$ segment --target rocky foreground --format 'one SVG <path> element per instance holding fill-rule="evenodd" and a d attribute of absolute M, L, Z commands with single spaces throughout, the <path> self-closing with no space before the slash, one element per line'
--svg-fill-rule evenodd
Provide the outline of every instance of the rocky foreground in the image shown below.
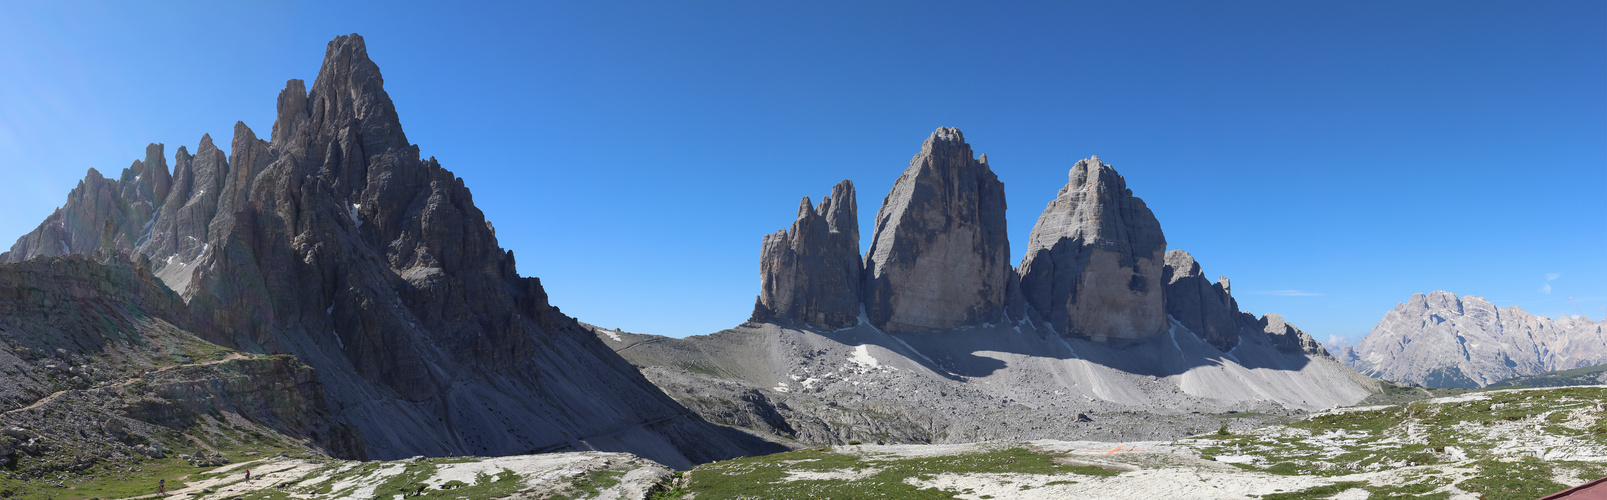
<path fill-rule="evenodd" d="M 25 487 L 0 475 L 0 490 L 18 498 L 152 496 L 158 478 L 168 479 L 169 497 L 198 499 L 375 498 L 421 496 L 430 498 L 769 499 L 823 498 L 1044 499 L 1077 498 L 1126 499 L 1182 498 L 1229 499 L 1534 498 L 1607 475 L 1607 386 L 1475 392 L 1390 406 L 1352 407 L 1322 412 L 1285 424 L 1228 431 L 1231 418 L 1218 415 L 1219 430 L 1181 439 L 1116 441 L 1014 440 L 942 445 L 838 445 L 709 463 L 683 473 L 626 453 L 585 452 L 499 457 L 417 458 L 385 462 L 343 461 L 320 456 L 232 451 L 233 464 L 197 466 L 169 458 L 176 466 L 161 467 L 158 459 L 113 481 L 64 481 L 43 486 L 37 481 Z"/>

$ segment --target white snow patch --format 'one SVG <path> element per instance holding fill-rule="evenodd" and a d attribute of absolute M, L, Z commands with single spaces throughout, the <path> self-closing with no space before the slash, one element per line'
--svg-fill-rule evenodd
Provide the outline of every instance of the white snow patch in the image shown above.
<path fill-rule="evenodd" d="M 862 368 L 875 368 L 879 366 L 879 361 L 870 354 L 867 345 L 861 344 L 856 347 L 850 359 L 850 360 L 858 365 Z"/>
<path fill-rule="evenodd" d="M 612 340 L 618 342 L 622 341 L 621 337 L 615 332 L 611 330 L 606 330 L 601 330 Z"/>
<path fill-rule="evenodd" d="M 348 214 L 357 229 L 362 226 L 363 222 L 358 215 L 361 205 L 353 203 L 348 210 Z"/>
<path fill-rule="evenodd" d="M 782 393 L 787 393 L 791 391 L 786 382 L 781 382 L 771 390 Z"/>
<path fill-rule="evenodd" d="M 344 344 L 337 332 L 332 330 L 332 334 L 336 340 L 341 349 L 345 349 Z"/>

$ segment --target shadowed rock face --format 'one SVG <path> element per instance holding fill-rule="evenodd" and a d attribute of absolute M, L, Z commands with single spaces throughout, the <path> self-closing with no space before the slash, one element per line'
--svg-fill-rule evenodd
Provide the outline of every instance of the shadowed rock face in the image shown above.
<path fill-rule="evenodd" d="M 1187 328 L 1218 349 L 1225 352 L 1230 350 L 1238 343 L 1241 313 L 1235 299 L 1231 296 L 1230 281 L 1225 277 L 1219 277 L 1217 282 L 1213 283 L 1206 280 L 1199 265 L 1188 252 L 1178 249 L 1166 252 L 1163 275 L 1166 312 Z"/>
<path fill-rule="evenodd" d="M 960 130 L 940 127 L 927 139 L 898 180 L 878 211 L 872 245 L 867 256 L 862 290 L 867 315 L 873 325 L 891 332 L 917 332 L 979 324 L 1000 319 L 1004 312 L 1011 275 L 1005 217 L 1006 204 L 1003 185 L 989 167 L 985 155 L 975 159 Z"/>
<path fill-rule="evenodd" d="M 125 173 L 117 184 L 94 173 L 69 196 L 69 203 L 6 256 L 15 259 L 53 252 L 47 243 L 59 239 L 78 244 L 62 252 L 92 252 L 98 239 L 149 259 L 156 275 L 181 294 L 196 318 L 196 332 L 208 340 L 251 352 L 293 354 L 318 370 L 335 418 L 353 428 L 368 458 L 388 459 L 420 455 L 503 455 L 569 448 L 631 451 L 676 467 L 740 455 L 747 450 L 664 395 L 577 323 L 550 305 L 538 279 L 518 276 L 513 255 L 499 248 L 493 231 L 462 181 L 407 142 L 380 73 L 359 36 L 349 35 L 330 41 L 321 70 L 309 91 L 301 80 L 290 80 L 276 102 L 278 110 L 270 140 L 264 141 L 242 123 L 236 125 L 228 159 L 204 136 L 195 156 L 179 150 L 174 181 L 157 182 L 166 175 Z M 158 154 L 129 170 L 144 171 L 161 159 Z"/>
<path fill-rule="evenodd" d="M 1162 278 L 1166 241 L 1157 220 L 1141 199 L 1134 196 L 1114 169 L 1094 157 L 1077 162 L 1069 172 L 1069 182 L 1047 206 L 1032 231 L 1027 252 L 1020 267 L 1022 291 L 1026 300 L 1062 334 L 1095 339 L 1139 339 L 1163 333 L 1167 326 Z"/>
<path fill-rule="evenodd" d="M 1435 291 L 1427 294 L 1415 294 L 1386 314 L 1361 342 L 1353 357 L 1347 356 L 1352 367 L 1363 373 L 1389 380 L 1444 387 L 1482 387 L 1509 378 L 1607 363 L 1607 321 L 1599 322 L 1580 316 L 1553 319 L 1534 315 L 1515 307 L 1499 308 L 1480 297 Z"/>
<path fill-rule="evenodd" d="M 790 231 L 779 231 L 764 237 L 761 253 L 761 289 L 753 317 L 753 321 L 793 320 L 824 328 L 842 328 L 855 325 L 859 314 L 860 282 L 863 263 L 859 255 L 859 237 L 856 198 L 852 182 L 845 180 L 833 187 L 832 194 L 813 208 L 808 197 L 802 199 L 798 215 Z"/>

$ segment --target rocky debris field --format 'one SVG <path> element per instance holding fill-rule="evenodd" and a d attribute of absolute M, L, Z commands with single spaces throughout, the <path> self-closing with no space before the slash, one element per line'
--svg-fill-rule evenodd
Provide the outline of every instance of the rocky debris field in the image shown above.
<path fill-rule="evenodd" d="M 706 420 L 812 446 L 851 443 L 959 443 L 998 440 L 1077 439 L 1106 441 L 1174 439 L 1216 430 L 1225 425 L 1232 430 L 1290 421 L 1311 407 L 1355 403 L 1369 394 L 1352 372 L 1326 357 L 1284 366 L 1248 368 L 1201 354 L 1214 348 L 1181 328 L 1176 336 L 1115 348 L 1100 343 L 1033 334 L 1030 326 L 989 326 L 907 335 L 888 335 L 866 324 L 833 332 L 750 324 L 715 334 L 677 339 L 594 328 L 600 339 L 640 368 L 650 381 Z M 1149 373 L 1121 365 L 1162 366 L 1183 359 L 1185 349 L 1200 364 Z M 1247 337 L 1238 354 L 1268 348 L 1259 337 Z"/>

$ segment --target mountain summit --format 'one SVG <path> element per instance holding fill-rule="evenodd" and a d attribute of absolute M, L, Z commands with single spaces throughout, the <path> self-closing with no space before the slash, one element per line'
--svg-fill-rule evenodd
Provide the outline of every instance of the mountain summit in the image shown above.
<path fill-rule="evenodd" d="M 204 135 L 193 156 L 180 147 L 170 179 L 158 144 L 113 183 L 92 170 L 65 205 L 0 258 L 7 262 L 72 253 L 117 252 L 146 263 L 195 312 L 197 333 L 208 341 L 249 352 L 293 354 L 317 370 L 336 420 L 355 429 L 357 458 L 393 459 L 419 455 L 505 455 L 567 449 L 628 450 L 676 467 L 749 453 L 740 437 L 704 422 L 664 395 L 571 318 L 551 306 L 538 278 L 518 276 L 513 253 L 499 249 L 494 231 L 463 181 L 407 141 L 381 74 L 360 36 L 353 34 L 331 40 L 318 75 L 309 90 L 301 80 L 290 80 L 280 94 L 270 140 L 262 140 L 244 123 L 236 124 L 228 158 Z"/>

